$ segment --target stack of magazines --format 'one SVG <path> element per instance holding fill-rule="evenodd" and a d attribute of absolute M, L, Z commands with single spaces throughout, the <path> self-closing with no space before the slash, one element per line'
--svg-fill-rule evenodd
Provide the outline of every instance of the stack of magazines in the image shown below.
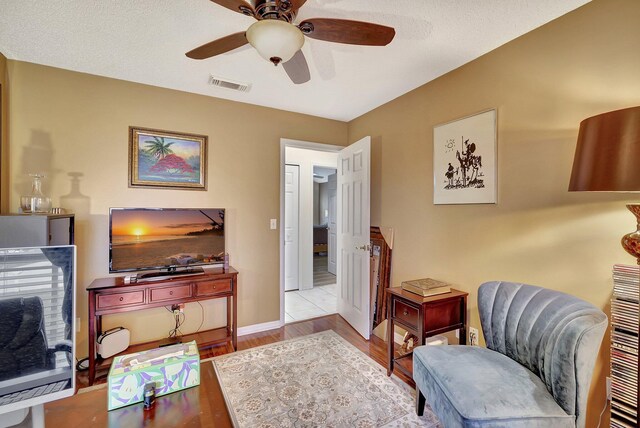
<path fill-rule="evenodd" d="M 611 340 L 611 427 L 638 427 L 638 356 L 639 334 L 639 295 L 640 272 L 638 266 L 618 265 L 613 266 L 614 291 L 611 306 L 611 319 L 612 323 Z"/>

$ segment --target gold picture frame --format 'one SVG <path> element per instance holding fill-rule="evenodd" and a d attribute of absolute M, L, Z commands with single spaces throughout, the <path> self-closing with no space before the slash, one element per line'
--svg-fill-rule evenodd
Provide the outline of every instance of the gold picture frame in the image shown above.
<path fill-rule="evenodd" d="M 207 191 L 207 152 L 208 136 L 138 127 L 129 127 L 129 187 L 172 189 Z"/>

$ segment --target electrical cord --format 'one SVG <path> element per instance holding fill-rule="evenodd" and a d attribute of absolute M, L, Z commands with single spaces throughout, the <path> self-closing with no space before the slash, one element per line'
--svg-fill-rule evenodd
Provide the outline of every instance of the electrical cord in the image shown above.
<path fill-rule="evenodd" d="M 89 358 L 87 357 L 80 360 L 79 361 L 76 357 L 76 370 L 79 371 L 83 371 L 88 369 L 89 367 Z"/>
<path fill-rule="evenodd" d="M 202 327 L 204 323 L 204 309 L 201 303 L 199 301 L 197 302 L 200 307 L 201 311 L 201 322 L 199 326 L 196 331 L 196 333 L 199 332 Z"/>
<path fill-rule="evenodd" d="M 178 312 L 180 313 L 175 314 L 175 328 L 170 331 L 169 336 L 171 338 L 175 338 L 183 335 L 181 331 L 180 328 L 183 325 L 186 318 L 183 313 Z M 182 318 L 181 320 L 181 316 L 182 314 Z"/>
<path fill-rule="evenodd" d="M 605 401 L 605 404 L 600 414 L 598 423 L 597 428 L 600 428 L 601 421 L 602 415 L 603 415 L 605 411 L 608 406 L 609 402 L 608 397 Z"/>
<path fill-rule="evenodd" d="M 174 327 L 169 333 L 169 338 L 175 338 L 179 336 L 182 336 L 182 332 L 179 328 L 183 325 L 186 319 L 185 313 L 181 312 L 175 313 L 170 309 L 167 307 L 165 307 L 166 310 L 174 315 L 175 319 L 175 322 Z"/>

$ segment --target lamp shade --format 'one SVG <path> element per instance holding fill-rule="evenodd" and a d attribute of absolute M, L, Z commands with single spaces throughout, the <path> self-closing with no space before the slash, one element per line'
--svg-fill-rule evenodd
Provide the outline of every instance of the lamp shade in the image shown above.
<path fill-rule="evenodd" d="M 276 65 L 281 62 L 286 62 L 292 58 L 296 52 L 300 50 L 304 43 L 304 36 L 300 30 L 295 26 L 287 22 L 273 19 L 265 19 L 252 24 L 248 29 L 246 33 L 246 37 L 248 41 L 258 52 L 265 59 L 271 61 Z"/>
<path fill-rule="evenodd" d="M 581 121 L 569 187 L 569 191 L 640 191 L 640 106 L 596 115 Z"/>

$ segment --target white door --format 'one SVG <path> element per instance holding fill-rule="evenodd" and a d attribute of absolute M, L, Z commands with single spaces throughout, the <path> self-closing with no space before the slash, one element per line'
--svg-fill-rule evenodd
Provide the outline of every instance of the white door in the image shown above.
<path fill-rule="evenodd" d="M 336 275 L 337 238 L 337 179 L 337 174 L 332 174 L 328 176 L 328 255 L 328 272 Z"/>
<path fill-rule="evenodd" d="M 370 334 L 370 288 L 369 284 L 370 270 L 370 155 L 370 137 L 366 137 L 340 151 L 338 159 L 337 186 L 337 211 L 338 247 L 340 254 L 337 260 L 338 282 L 338 312 L 346 320 L 367 340 Z"/>
<path fill-rule="evenodd" d="M 285 165 L 285 197 L 284 244 L 285 258 L 284 262 L 285 274 L 285 291 L 295 290 L 299 289 L 299 165 Z"/>

